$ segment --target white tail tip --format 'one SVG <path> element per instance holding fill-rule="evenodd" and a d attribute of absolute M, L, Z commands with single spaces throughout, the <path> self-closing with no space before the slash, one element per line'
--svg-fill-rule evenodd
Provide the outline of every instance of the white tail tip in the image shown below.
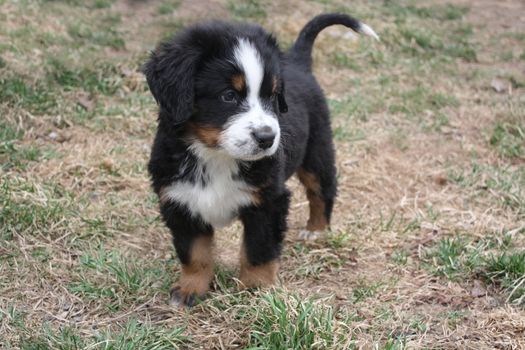
<path fill-rule="evenodd" d="M 366 24 L 362 23 L 360 23 L 360 25 L 359 32 L 365 35 L 372 37 L 377 40 L 379 41 L 380 39 L 378 35 L 376 33 L 371 27 Z"/>

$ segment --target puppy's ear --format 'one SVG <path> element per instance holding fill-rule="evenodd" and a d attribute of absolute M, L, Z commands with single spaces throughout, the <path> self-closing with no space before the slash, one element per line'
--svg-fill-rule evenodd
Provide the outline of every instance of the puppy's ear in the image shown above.
<path fill-rule="evenodd" d="M 160 107 L 161 111 L 161 115 L 167 115 L 170 122 L 174 124 L 179 124 L 183 123 L 189 119 L 193 112 L 194 94 L 194 85 L 193 80 L 199 54 L 196 49 L 173 40 L 173 41 L 160 44 L 143 67 L 143 71 L 146 76 L 150 90 Z"/>
<path fill-rule="evenodd" d="M 285 91 L 284 82 L 281 78 L 281 82 L 278 94 L 277 96 L 279 108 L 280 113 L 284 113 L 288 112 L 288 107 L 285 98 Z"/>

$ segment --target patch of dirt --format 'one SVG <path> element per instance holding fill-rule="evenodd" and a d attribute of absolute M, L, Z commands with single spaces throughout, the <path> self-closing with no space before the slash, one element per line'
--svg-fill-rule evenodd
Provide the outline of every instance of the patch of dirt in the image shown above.
<path fill-rule="evenodd" d="M 525 2 L 518 0 L 457 0 L 452 3 L 460 5 L 466 5 L 470 8 L 467 18 L 468 22 L 477 25 L 487 35 L 498 33 L 504 31 L 511 31 L 521 33 L 525 32 Z"/>

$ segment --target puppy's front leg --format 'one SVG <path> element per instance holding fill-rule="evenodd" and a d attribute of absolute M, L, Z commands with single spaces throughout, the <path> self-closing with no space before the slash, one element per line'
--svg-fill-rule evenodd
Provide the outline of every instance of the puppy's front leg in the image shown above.
<path fill-rule="evenodd" d="M 179 306 L 192 306 L 195 302 L 197 298 L 202 298 L 209 289 L 209 285 L 213 276 L 213 230 L 211 226 L 203 223 L 202 221 L 192 217 L 186 212 L 182 211 L 180 207 L 172 203 L 161 203 L 161 212 L 168 227 L 170 228 L 177 254 L 182 265 L 180 278 L 177 284 L 172 288 L 171 293 L 170 303 Z"/>
<path fill-rule="evenodd" d="M 240 274 L 240 278 L 243 288 L 248 288 L 271 285 L 276 282 L 279 265 L 279 258 L 286 229 L 286 219 L 288 211 L 290 194 L 286 189 L 282 193 L 269 200 L 264 201 L 259 205 L 246 208 L 241 212 L 241 220 L 244 226 L 244 237 L 241 249 Z"/>

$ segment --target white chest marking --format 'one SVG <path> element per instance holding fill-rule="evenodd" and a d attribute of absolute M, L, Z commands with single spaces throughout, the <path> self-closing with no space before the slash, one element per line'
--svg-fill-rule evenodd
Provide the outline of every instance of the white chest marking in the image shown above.
<path fill-rule="evenodd" d="M 192 146 L 192 150 L 199 160 L 196 177 L 198 180 L 194 183 L 187 181 L 176 182 L 162 190 L 162 196 L 167 200 L 171 200 L 185 205 L 193 216 L 200 216 L 206 223 L 210 224 L 215 228 L 220 228 L 230 223 L 236 216 L 240 207 L 249 205 L 253 203 L 253 188 L 241 180 L 235 179 L 239 171 L 239 166 L 235 160 L 225 154 L 208 149 L 201 144 L 197 143 Z M 205 177 L 204 181 L 200 181 L 201 176 Z"/>

